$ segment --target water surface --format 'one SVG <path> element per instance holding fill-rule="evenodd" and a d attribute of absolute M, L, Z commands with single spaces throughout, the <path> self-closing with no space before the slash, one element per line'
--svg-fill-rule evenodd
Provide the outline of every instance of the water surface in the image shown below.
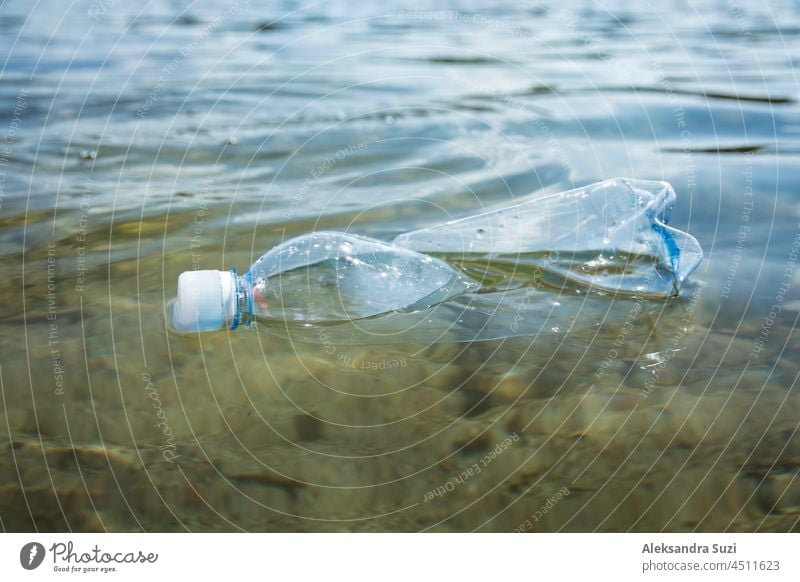
<path fill-rule="evenodd" d="M 4 280 L 0 316 L 0 475 L 0 527 L 6 530 L 499 531 L 796 530 L 800 513 L 798 406 L 800 199 L 798 97 L 800 10 L 796 2 L 670 1 L 652 4 L 578 0 L 552 6 L 530 2 L 353 4 L 340 1 L 212 4 L 193 2 L 10 2 L 0 4 L 0 265 Z M 320 335 L 310 344 L 259 331 L 183 337 L 168 333 L 164 313 L 180 272 L 194 268 L 245 268 L 281 240 L 315 230 L 343 230 L 384 239 L 536 193 L 544 195 L 616 176 L 671 181 L 679 196 L 671 224 L 697 236 L 707 256 L 676 301 L 619 298 L 540 280 L 541 290 L 474 261 L 466 266 L 494 277 L 511 326 L 517 313 L 589 318 L 596 324 L 573 336 L 550 328 L 539 335 L 468 344 L 434 341 L 353 346 Z"/>

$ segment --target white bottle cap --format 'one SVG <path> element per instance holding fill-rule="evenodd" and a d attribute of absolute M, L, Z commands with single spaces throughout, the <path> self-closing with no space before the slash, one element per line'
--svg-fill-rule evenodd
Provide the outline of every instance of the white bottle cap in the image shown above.
<path fill-rule="evenodd" d="M 184 333 L 214 331 L 232 323 L 235 315 L 235 283 L 233 273 L 227 271 L 209 270 L 185 271 L 178 277 L 178 293 L 172 311 L 172 324 L 176 331 Z"/>

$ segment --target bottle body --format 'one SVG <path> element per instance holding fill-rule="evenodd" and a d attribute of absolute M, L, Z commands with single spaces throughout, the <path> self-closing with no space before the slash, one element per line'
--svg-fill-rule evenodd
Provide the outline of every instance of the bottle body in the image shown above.
<path fill-rule="evenodd" d="M 321 231 L 294 238 L 276 247 L 257 260 L 243 278 L 252 293 L 252 314 L 256 319 L 301 322 L 329 322 L 357 320 L 403 310 L 423 310 L 476 287 L 473 282 L 444 261 L 377 240 L 345 233 Z"/>

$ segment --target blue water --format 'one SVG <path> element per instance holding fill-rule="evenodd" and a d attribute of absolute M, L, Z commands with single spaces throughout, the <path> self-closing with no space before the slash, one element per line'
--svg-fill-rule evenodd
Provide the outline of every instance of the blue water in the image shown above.
<path fill-rule="evenodd" d="M 798 81 L 800 6 L 796 1 L 590 2 L 419 3 L 235 2 L 227 6 L 180 1 L 139 4 L 97 0 L 70 3 L 5 1 L 0 6 L 0 263 L 5 283 L 0 309 L 0 375 L 4 414 L 0 415 L 0 472 L 8 485 L 0 495 L 0 527 L 6 530 L 588 531 L 796 530 L 800 513 L 797 420 L 800 212 Z M 300 344 L 259 332 L 187 338 L 168 334 L 164 312 L 182 270 L 246 266 L 279 241 L 314 230 L 344 230 L 384 239 L 536 193 L 552 193 L 616 176 L 670 181 L 678 194 L 671 224 L 698 237 L 706 256 L 678 301 L 657 303 L 590 293 L 578 302 L 575 289 L 552 288 L 537 311 L 596 313 L 597 328 L 574 338 L 554 334 L 471 345 L 342 346 L 320 331 L 318 343 Z M 524 314 L 532 300 L 525 287 L 500 272 L 493 275 L 506 303 Z"/>

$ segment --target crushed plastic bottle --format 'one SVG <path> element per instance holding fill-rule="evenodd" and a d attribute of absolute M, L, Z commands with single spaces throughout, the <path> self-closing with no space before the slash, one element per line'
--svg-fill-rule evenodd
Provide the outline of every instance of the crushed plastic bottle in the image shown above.
<path fill-rule="evenodd" d="M 579 320 L 592 321 L 592 313 L 581 294 L 591 289 L 607 294 L 663 298 L 675 296 L 703 256 L 699 244 L 692 236 L 666 225 L 676 196 L 669 183 L 619 178 L 549 196 L 529 197 L 512 206 L 400 235 L 391 243 L 340 232 L 317 232 L 291 239 L 267 252 L 241 277 L 234 271 L 187 271 L 178 278 L 178 296 L 171 306 L 171 328 L 182 333 L 199 332 L 262 322 L 268 331 L 302 341 L 318 341 L 320 326 L 339 343 L 418 341 L 468 341 L 569 331 Z M 577 314 L 563 311 L 577 306 Z"/>
<path fill-rule="evenodd" d="M 494 257 L 532 253 L 542 258 L 532 257 L 542 268 L 575 282 L 606 291 L 653 296 L 678 295 L 684 282 L 702 259 L 702 250 L 694 237 L 667 225 L 676 197 L 673 188 L 666 182 L 617 178 L 549 196 L 527 198 L 515 205 L 401 235 L 394 240 L 394 244 L 423 253 L 444 253 L 462 250 L 466 253 Z"/>

